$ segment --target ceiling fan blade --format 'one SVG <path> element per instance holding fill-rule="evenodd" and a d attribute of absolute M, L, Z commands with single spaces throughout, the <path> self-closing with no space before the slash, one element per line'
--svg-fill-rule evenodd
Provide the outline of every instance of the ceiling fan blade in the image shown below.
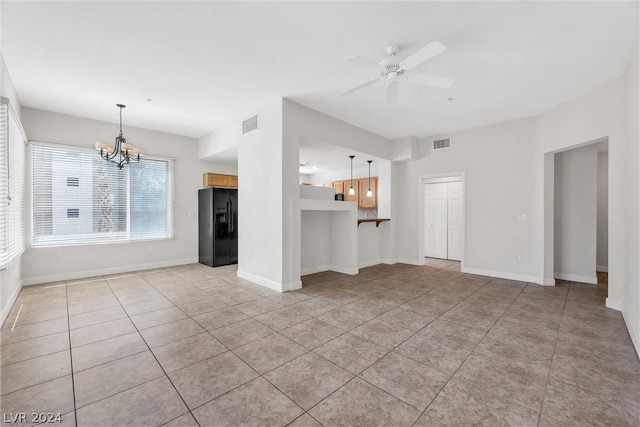
<path fill-rule="evenodd" d="M 337 96 L 342 97 L 343 97 L 364 88 L 376 83 L 377 82 L 381 79 L 381 77 L 377 77 L 377 78 L 371 80 L 357 86 L 341 93 Z"/>
<path fill-rule="evenodd" d="M 407 58 L 400 64 L 402 68 L 406 69 L 410 69 L 415 67 L 425 62 L 434 57 L 447 50 L 447 48 L 440 42 L 435 41 L 430 43 Z"/>
<path fill-rule="evenodd" d="M 374 61 L 358 56 L 352 56 L 345 59 L 350 62 L 361 66 L 370 70 L 377 70 L 381 68 L 380 64 Z"/>
<path fill-rule="evenodd" d="M 399 83 L 397 79 L 395 79 L 390 81 L 387 85 L 386 91 L 387 99 L 387 103 L 390 105 L 397 105 L 398 101 L 398 83 Z"/>
<path fill-rule="evenodd" d="M 408 81 L 429 86 L 437 88 L 446 89 L 450 87 L 454 83 L 453 79 L 426 74 L 417 74 L 417 73 L 407 78 Z"/>

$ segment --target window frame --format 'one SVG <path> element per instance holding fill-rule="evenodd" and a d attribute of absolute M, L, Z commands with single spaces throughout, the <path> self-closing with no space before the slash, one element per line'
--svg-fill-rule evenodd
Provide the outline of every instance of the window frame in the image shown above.
<path fill-rule="evenodd" d="M 0 157 L 7 162 L 0 167 L 0 172 L 2 180 L 0 192 L 4 198 L 0 202 L 0 216 L 5 222 L 1 225 L 4 229 L 0 236 L 0 271 L 8 269 L 24 252 L 27 246 L 26 237 L 26 184 L 25 179 L 27 166 L 26 161 L 27 151 L 26 146 L 28 140 L 19 117 L 8 98 L 0 97 L 0 105 L 3 110 L 0 126 L 4 126 L 6 130 L 6 140 L 0 143 L 1 150 Z M 15 153 L 22 149 L 22 154 L 15 158 Z M 15 126 L 16 133 L 11 129 Z M 11 138 L 16 134 L 18 138 Z"/>
<path fill-rule="evenodd" d="M 141 162 L 148 160 L 167 163 L 167 181 L 166 185 L 167 197 L 167 209 L 166 213 L 167 229 L 167 236 L 157 237 L 132 238 L 130 227 L 131 221 L 131 188 L 130 165 L 125 165 L 123 172 L 127 174 L 125 191 L 126 195 L 125 205 L 126 215 L 126 230 L 110 232 L 112 236 L 124 236 L 124 238 L 114 239 L 101 239 L 91 240 L 82 238 L 78 241 L 63 240 L 44 243 L 40 241 L 35 243 L 34 196 L 34 164 L 33 155 L 35 147 L 51 147 L 61 150 L 73 151 L 97 156 L 100 161 L 106 161 L 100 158 L 94 149 L 76 145 L 55 143 L 40 141 L 29 141 L 30 145 L 28 162 L 30 167 L 29 174 L 30 180 L 29 184 L 30 196 L 29 234 L 28 245 L 32 248 L 48 248 L 111 244 L 126 244 L 148 242 L 155 242 L 175 239 L 175 194 L 174 190 L 175 172 L 175 158 L 151 155 L 145 155 Z M 91 233 L 99 236 L 101 232 Z M 135 165 L 138 162 L 131 162 Z"/>

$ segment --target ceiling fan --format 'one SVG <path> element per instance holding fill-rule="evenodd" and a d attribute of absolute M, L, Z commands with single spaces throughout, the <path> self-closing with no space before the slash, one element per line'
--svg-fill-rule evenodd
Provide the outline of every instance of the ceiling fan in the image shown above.
<path fill-rule="evenodd" d="M 386 48 L 388 56 L 379 63 L 359 56 L 355 56 L 347 58 L 348 61 L 358 64 L 378 73 L 377 77 L 343 92 L 338 95 L 343 97 L 381 81 L 386 80 L 386 90 L 387 102 L 394 105 L 397 104 L 398 96 L 398 87 L 400 80 L 403 80 L 433 87 L 445 89 L 449 87 L 453 84 L 453 80 L 448 78 L 425 74 L 420 73 L 414 70 L 419 65 L 446 51 L 446 47 L 442 43 L 435 41 L 430 43 L 413 54 L 401 61 L 397 56 L 400 49 L 397 45 L 391 45 Z"/>

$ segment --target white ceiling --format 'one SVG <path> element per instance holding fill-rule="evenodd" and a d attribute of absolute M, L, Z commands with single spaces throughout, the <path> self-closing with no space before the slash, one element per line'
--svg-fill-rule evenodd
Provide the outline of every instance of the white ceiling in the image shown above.
<path fill-rule="evenodd" d="M 534 115 L 587 91 L 623 73 L 638 26 L 638 2 L 541 2 L 425 3 L 371 2 L 280 3 L 266 2 L 10 2 L 2 2 L 2 51 L 23 105 L 72 115 L 117 122 L 116 102 L 125 103 L 124 124 L 198 137 L 241 117 L 281 96 L 389 138 L 411 135 L 421 137 Z M 448 91 L 417 86 L 400 87 L 401 104 L 393 108 L 384 103 L 384 86 L 372 86 L 343 99 L 336 95 L 374 76 L 344 59 L 357 54 L 378 61 L 384 58 L 386 44 L 395 43 L 401 47 L 400 57 L 407 56 L 435 39 L 449 47 L 446 52 L 419 67 L 423 71 L 456 79 Z"/>
<path fill-rule="evenodd" d="M 377 166 L 383 159 L 364 153 L 346 149 L 340 146 L 320 143 L 302 139 L 300 142 L 300 152 L 299 156 L 300 164 L 308 165 L 300 168 L 300 173 L 311 175 L 322 174 L 330 172 L 343 172 L 345 177 L 349 172 L 351 163 L 348 155 L 354 155 L 353 166 L 354 170 L 359 170 L 359 177 L 363 176 L 360 171 L 368 168 L 367 160 L 372 160 L 372 172 L 375 177 L 377 174 Z"/>

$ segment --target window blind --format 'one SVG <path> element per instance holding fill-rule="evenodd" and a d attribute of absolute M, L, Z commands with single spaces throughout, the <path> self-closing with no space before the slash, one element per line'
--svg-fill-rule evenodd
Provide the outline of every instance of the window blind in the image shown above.
<path fill-rule="evenodd" d="M 11 262 L 21 255 L 25 247 L 25 217 L 24 210 L 25 192 L 24 185 L 25 163 L 25 138 L 19 120 L 12 111 L 8 102 L 3 98 L 0 103 L 0 269 L 6 269 Z"/>
<path fill-rule="evenodd" d="M 33 247 L 83 244 L 171 238 L 173 234 L 172 206 L 173 196 L 173 160 L 144 157 L 139 163 L 130 163 L 122 169 L 102 159 L 95 150 L 78 147 L 38 143 L 32 143 L 32 241 Z"/>

